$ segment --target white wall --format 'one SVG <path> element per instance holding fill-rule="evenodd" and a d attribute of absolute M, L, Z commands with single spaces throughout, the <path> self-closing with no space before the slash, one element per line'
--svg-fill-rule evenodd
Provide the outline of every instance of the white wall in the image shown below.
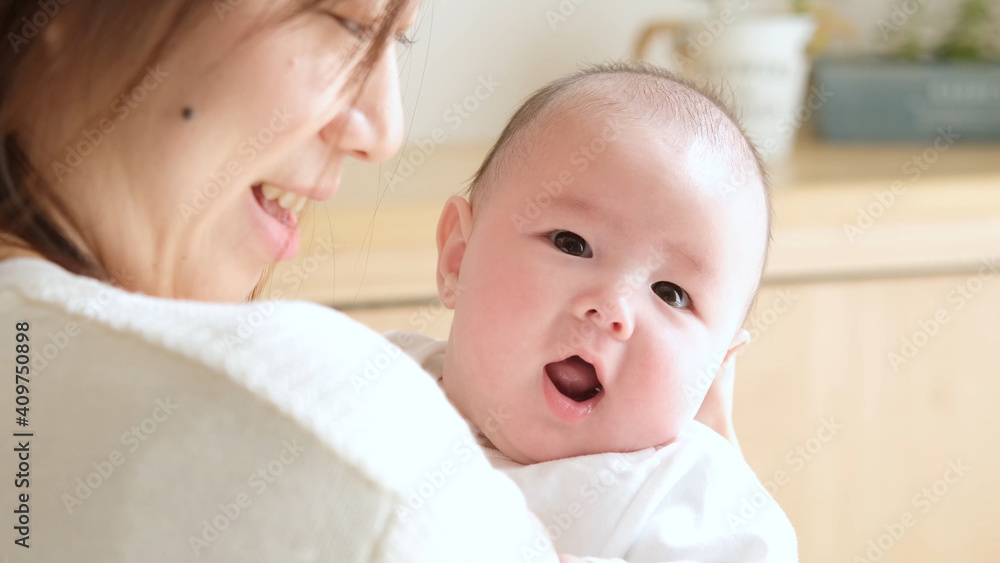
<path fill-rule="evenodd" d="M 461 145 L 459 154 L 472 144 L 482 147 L 494 140 L 513 111 L 533 90 L 585 63 L 628 57 L 641 30 L 650 23 L 662 20 L 683 20 L 702 26 L 712 13 L 705 0 L 422 0 L 421 15 L 415 34 L 419 42 L 401 55 L 401 80 L 406 108 L 408 148 L 387 164 L 349 164 L 337 203 L 368 203 L 383 195 L 395 201 L 433 199 L 457 191 L 481 154 L 461 158 L 441 150 L 424 160 L 420 146 Z M 954 16 L 954 6 L 963 0 L 813 0 L 823 2 L 853 24 L 855 35 L 830 48 L 840 52 L 881 52 L 892 46 L 878 32 L 878 20 L 890 17 L 894 7 L 909 2 L 918 4 L 930 36 L 940 35 Z M 792 0 L 710 0 L 745 6 L 739 13 L 751 13 L 764 5 L 783 5 Z M 400 161 L 411 156 L 418 165 L 409 170 Z M 454 106 L 465 102 L 475 110 L 458 112 Z M 491 79 L 496 84 L 492 92 L 480 84 Z M 551 17 L 555 14 L 565 14 L 565 19 Z M 456 165 L 448 158 L 463 160 Z M 1000 12 L 1000 0 L 993 1 Z"/>
<path fill-rule="evenodd" d="M 684 19 L 698 23 L 710 13 L 704 0 L 423 0 L 421 20 L 415 33 L 420 42 L 403 55 L 401 70 L 410 127 L 409 142 L 430 138 L 435 128 L 443 129 L 449 141 L 487 141 L 496 136 L 509 115 L 529 93 L 546 82 L 575 69 L 579 64 L 629 56 L 640 29 L 650 22 L 666 19 Z M 940 36 L 960 0 L 826 0 L 825 4 L 854 23 L 855 35 L 833 46 L 834 51 L 879 52 L 891 47 L 878 30 L 878 20 L 890 18 L 894 6 L 909 2 L 920 6 L 918 18 L 922 17 L 929 37 Z M 448 109 L 474 95 L 480 80 L 491 77 L 500 84 L 485 101 L 468 100 L 468 107 L 478 107 L 466 117 Z M 751 11 L 764 5 L 786 4 L 787 0 L 728 0 L 738 5 L 749 1 Z M 551 18 L 556 14 L 565 14 L 565 20 Z M 1000 0 L 994 1 L 1000 12 Z"/>
<path fill-rule="evenodd" d="M 449 141 L 490 140 L 499 132 L 509 115 L 530 92 L 552 79 L 571 71 L 584 62 L 597 62 L 629 56 L 638 30 L 647 22 L 663 18 L 696 18 L 704 14 L 704 7 L 696 0 L 663 1 L 659 0 L 425 0 L 416 35 L 419 41 L 403 58 L 401 72 L 410 126 L 410 142 L 429 137 L 435 128 L 444 128 Z M 468 107 L 480 106 L 466 118 L 453 110 L 453 106 L 474 95 L 481 78 L 491 78 L 499 84 L 485 101 L 469 101 Z M 559 14 L 561 3 L 565 21 L 550 21 L 546 13 Z"/>

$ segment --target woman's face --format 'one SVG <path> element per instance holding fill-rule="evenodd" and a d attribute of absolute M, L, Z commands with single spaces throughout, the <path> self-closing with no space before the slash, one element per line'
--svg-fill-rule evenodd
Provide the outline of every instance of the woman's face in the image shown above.
<path fill-rule="evenodd" d="M 298 247 L 299 229 L 293 212 L 312 202 L 327 200 L 337 191 L 344 157 L 368 161 L 385 160 L 396 151 L 402 139 L 402 112 L 393 40 L 383 47 L 367 80 L 354 87 L 350 81 L 363 46 L 357 32 L 373 23 L 381 3 L 374 0 L 347 0 L 300 14 L 287 21 L 246 36 L 263 17 L 280 8 L 276 0 L 244 0 L 240 2 L 221 2 L 163 58 L 147 70 L 139 88 L 120 94 L 107 108 L 111 117 L 84 129 L 63 132 L 68 142 L 52 148 L 51 174 L 54 187 L 78 222 L 86 245 L 129 289 L 163 297 L 228 301 L 245 299 L 268 264 L 293 257 Z M 393 35 L 403 34 L 415 20 L 416 2 L 409 2 Z"/>

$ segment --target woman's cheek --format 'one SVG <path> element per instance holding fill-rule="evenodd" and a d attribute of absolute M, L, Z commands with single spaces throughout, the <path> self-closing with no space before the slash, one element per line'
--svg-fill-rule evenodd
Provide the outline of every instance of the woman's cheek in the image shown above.
<path fill-rule="evenodd" d="M 276 114 L 291 120 L 289 129 L 293 130 L 308 123 L 314 126 L 333 118 L 338 104 L 343 104 L 343 96 L 338 94 L 343 78 L 330 70 L 329 54 L 301 55 L 310 52 L 308 46 L 292 47 L 299 41 L 276 29 L 271 37 L 261 38 L 253 52 L 248 52 L 232 68 L 233 72 L 227 83 L 235 85 L 231 107 L 242 107 L 244 115 L 252 121 L 251 126 L 254 130 L 270 125 Z M 254 96 L 246 97 L 247 90 L 254 92 Z"/>

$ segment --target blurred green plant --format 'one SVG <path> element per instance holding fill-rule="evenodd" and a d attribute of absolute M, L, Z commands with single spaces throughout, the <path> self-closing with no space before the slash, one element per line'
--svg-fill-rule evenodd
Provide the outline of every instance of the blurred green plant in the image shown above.
<path fill-rule="evenodd" d="M 998 56 L 994 43 L 995 30 L 992 3 L 996 0 L 963 0 L 958 9 L 958 16 L 955 22 L 945 35 L 941 43 L 935 47 L 928 47 L 923 39 L 923 31 L 925 27 L 925 16 L 923 10 L 919 10 L 910 17 L 903 28 L 901 41 L 893 53 L 894 58 L 908 60 L 971 61 L 969 62 L 995 60 Z"/>
<path fill-rule="evenodd" d="M 993 25 L 992 0 L 965 0 L 959 9 L 958 19 L 946 36 L 942 44 L 936 49 L 935 54 L 938 58 L 948 60 L 981 61 L 995 57 L 993 41 L 994 29 Z"/>
<path fill-rule="evenodd" d="M 995 0 L 963 0 L 958 8 L 958 18 L 946 34 L 942 42 L 936 47 L 927 47 L 923 37 L 923 30 L 926 23 L 924 9 L 916 10 L 903 26 L 901 40 L 893 54 L 893 58 L 909 60 L 924 60 L 928 59 L 966 61 L 981 61 L 1000 60 L 995 38 L 1000 32 L 995 21 Z M 811 49 L 814 53 L 822 50 L 833 36 L 845 36 L 854 34 L 850 26 L 831 11 L 823 0 L 790 0 L 790 9 L 796 13 L 811 14 L 820 26 Z"/>
<path fill-rule="evenodd" d="M 899 58 L 912 61 L 923 59 L 928 57 L 923 45 L 921 34 L 921 30 L 924 26 L 925 14 L 924 10 L 918 10 L 911 18 L 903 30 L 903 35 L 902 40 L 896 52 L 896 56 Z"/>

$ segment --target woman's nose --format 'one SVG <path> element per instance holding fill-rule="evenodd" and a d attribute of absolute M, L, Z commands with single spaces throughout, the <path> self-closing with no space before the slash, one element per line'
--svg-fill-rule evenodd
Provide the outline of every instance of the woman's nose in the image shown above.
<path fill-rule="evenodd" d="M 628 295 L 615 292 L 605 292 L 593 294 L 582 298 L 574 305 L 574 315 L 581 320 L 594 323 L 599 329 L 607 331 L 614 338 L 622 341 L 627 340 L 632 336 L 635 325 L 635 314 Z"/>
<path fill-rule="evenodd" d="M 403 113 L 395 51 L 391 43 L 382 50 L 355 97 L 354 102 L 336 122 L 340 122 L 339 131 L 331 131 L 331 135 L 336 135 L 338 147 L 343 154 L 362 161 L 381 162 L 393 156 L 401 146 L 403 130 Z"/>

